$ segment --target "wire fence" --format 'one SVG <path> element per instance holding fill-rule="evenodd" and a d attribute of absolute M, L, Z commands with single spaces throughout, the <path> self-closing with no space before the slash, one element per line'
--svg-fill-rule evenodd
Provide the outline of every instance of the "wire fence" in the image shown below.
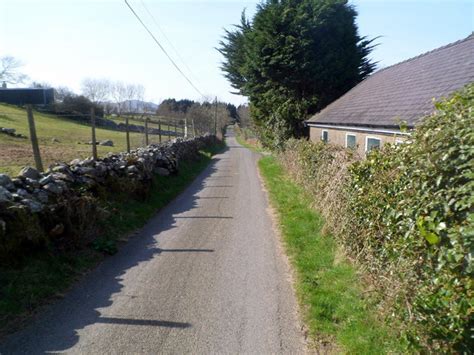
<path fill-rule="evenodd" d="M 45 111 L 33 111 L 32 106 L 26 106 L 26 112 L 21 111 L 17 108 L 0 108 L 0 173 L 15 174 L 24 166 L 34 166 L 40 171 L 54 163 L 68 161 L 78 158 L 82 159 L 90 157 L 97 159 L 111 153 L 128 151 L 149 145 L 162 143 L 180 137 L 191 137 L 208 133 L 214 133 L 215 125 L 211 116 L 196 123 L 194 118 L 188 117 L 165 117 L 154 114 L 130 113 L 123 115 L 96 116 L 92 110 L 90 114 L 78 113 L 53 113 Z"/>

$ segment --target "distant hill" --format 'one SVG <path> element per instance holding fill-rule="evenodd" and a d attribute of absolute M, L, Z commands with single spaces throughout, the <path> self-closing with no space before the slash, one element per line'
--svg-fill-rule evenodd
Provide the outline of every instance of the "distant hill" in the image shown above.
<path fill-rule="evenodd" d="M 127 100 L 123 102 L 122 103 L 125 111 L 131 111 L 136 113 L 140 113 L 151 112 L 155 113 L 159 106 L 159 105 L 152 102 L 148 102 L 139 100 Z M 117 104 L 112 102 L 108 102 L 105 104 L 114 109 L 111 110 L 115 110 L 117 106 Z"/>
<path fill-rule="evenodd" d="M 131 107 L 132 111 L 141 113 L 144 112 L 156 112 L 157 109 L 159 105 L 152 102 L 148 102 L 137 100 L 128 100 L 124 102 L 126 108 Z"/>

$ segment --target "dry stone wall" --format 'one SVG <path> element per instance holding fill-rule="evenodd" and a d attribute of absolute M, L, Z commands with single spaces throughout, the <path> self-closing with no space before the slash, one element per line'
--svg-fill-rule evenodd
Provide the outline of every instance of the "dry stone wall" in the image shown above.
<path fill-rule="evenodd" d="M 0 173 L 0 258 L 13 254 L 26 244 L 43 243 L 56 234 L 68 234 L 71 238 L 87 232 L 86 226 L 94 223 L 94 219 L 99 217 L 100 211 L 94 201 L 98 198 L 117 193 L 138 196 L 147 194 L 155 175 L 172 175 L 178 172 L 180 161 L 198 158 L 199 150 L 212 145 L 216 141 L 213 136 L 209 135 L 190 139 L 178 138 L 170 142 L 139 148 L 128 153 L 110 154 L 102 159 L 77 159 L 67 163 L 60 163 L 49 167 L 43 174 L 31 167 L 25 167 L 15 179 Z"/>

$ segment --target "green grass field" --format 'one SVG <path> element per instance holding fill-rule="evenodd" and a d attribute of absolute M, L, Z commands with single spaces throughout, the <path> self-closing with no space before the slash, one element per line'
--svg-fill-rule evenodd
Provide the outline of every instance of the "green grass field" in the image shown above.
<path fill-rule="evenodd" d="M 177 129 L 178 133 L 183 133 L 183 124 L 182 119 L 169 118 L 161 116 L 148 116 L 150 119 L 149 128 L 157 128 L 160 126 L 156 123 L 161 120 L 161 126 L 162 130 L 168 130 L 175 131 L 174 122 L 176 121 L 177 125 Z M 143 118 L 139 115 L 134 115 L 136 116 L 129 117 L 129 124 L 139 125 L 144 126 L 144 122 Z M 125 123 L 125 117 L 123 116 L 117 117 L 119 116 L 107 116 L 105 117 L 117 123 Z M 191 130 L 188 123 L 188 128 L 191 132 Z M 171 125 L 168 127 L 168 123 Z"/>
<path fill-rule="evenodd" d="M 289 180 L 276 158 L 269 156 L 259 160 L 259 167 L 268 189 L 272 204 L 276 209 L 287 253 L 296 272 L 296 290 L 304 320 L 308 327 L 310 336 L 319 346 L 322 354 L 329 349 L 329 353 L 360 354 L 380 354 L 405 353 L 406 349 L 403 340 L 396 337 L 386 325 L 377 319 L 377 311 L 368 296 L 364 294 L 362 283 L 355 269 L 339 250 L 335 240 L 330 236 L 322 233 L 324 221 L 311 207 L 311 200 L 296 183 Z"/>
<path fill-rule="evenodd" d="M 44 168 L 55 162 L 68 162 L 76 158 L 85 158 L 91 156 L 92 146 L 80 143 L 91 141 L 91 127 L 68 119 L 46 114 L 35 112 L 34 116 Z M 25 166 L 34 166 L 34 161 L 31 146 L 29 139 L 14 138 L 0 133 L 0 173 L 15 175 Z M 26 113 L 24 109 L 9 105 L 0 104 L 0 127 L 13 128 L 19 133 L 29 137 L 29 131 Z M 98 146 L 99 156 L 103 156 L 110 152 L 126 151 L 126 140 L 124 132 L 102 129 L 97 128 L 96 133 L 98 141 L 109 139 L 114 142 L 114 147 L 108 147 Z M 130 133 L 132 149 L 145 145 L 145 138 L 143 133 Z M 149 135 L 149 143 L 159 143 L 158 135 Z M 163 136 L 163 142 L 169 138 Z M 150 128 L 155 128 L 155 125 L 150 125 Z M 53 143 L 53 138 L 59 141 Z"/>

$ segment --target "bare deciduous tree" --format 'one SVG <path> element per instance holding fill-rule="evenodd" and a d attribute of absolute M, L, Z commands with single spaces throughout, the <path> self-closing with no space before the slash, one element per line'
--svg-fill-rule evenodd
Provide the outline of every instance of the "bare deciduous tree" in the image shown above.
<path fill-rule="evenodd" d="M 116 105 L 117 113 L 120 117 L 123 112 L 126 99 L 126 86 L 123 82 L 117 81 L 112 84 L 111 91 L 111 95 Z"/>
<path fill-rule="evenodd" d="M 139 111 L 144 111 L 143 102 L 144 102 L 145 90 L 144 86 L 140 84 L 136 85 L 134 86 L 136 86 L 135 91 L 135 100 L 137 100 L 137 104 L 136 109 Z"/>
<path fill-rule="evenodd" d="M 27 79 L 26 75 L 19 72 L 19 68 L 23 66 L 21 62 L 15 58 L 11 56 L 5 56 L 0 58 L 0 81 L 10 84 L 16 84 L 23 83 Z"/>
<path fill-rule="evenodd" d="M 132 100 L 136 99 L 135 98 L 136 92 L 136 86 L 132 84 L 127 84 L 125 88 L 127 105 L 128 113 L 132 113 L 133 112 L 132 105 Z"/>
<path fill-rule="evenodd" d="M 111 84 L 109 80 L 105 79 L 94 79 L 88 78 L 83 80 L 82 85 L 82 91 L 83 95 L 93 102 L 97 104 L 104 102 L 109 96 L 111 91 Z"/>
<path fill-rule="evenodd" d="M 137 84 L 128 84 L 126 85 L 125 86 L 125 97 L 126 97 L 128 113 L 129 113 L 133 114 L 135 111 L 139 111 L 139 101 L 142 101 L 144 97 L 145 89 L 143 85 Z M 135 107 L 134 105 L 135 102 Z"/>
<path fill-rule="evenodd" d="M 222 130 L 226 125 L 230 123 L 231 119 L 225 103 L 218 102 L 217 107 L 217 110 L 214 102 L 205 102 L 201 103 L 196 103 L 191 106 L 186 114 L 188 122 L 191 122 L 193 129 L 193 134 L 200 135 L 206 133 L 214 133 L 214 127 L 216 127 L 218 135 L 221 135 Z"/>
<path fill-rule="evenodd" d="M 143 110 L 144 108 L 138 106 L 138 101 L 143 101 L 144 97 L 145 89 L 142 85 L 130 84 L 126 84 L 120 81 L 115 82 L 111 83 L 110 90 L 110 95 L 116 106 L 117 113 L 120 117 L 125 111 L 128 113 L 133 113 L 141 108 Z"/>

